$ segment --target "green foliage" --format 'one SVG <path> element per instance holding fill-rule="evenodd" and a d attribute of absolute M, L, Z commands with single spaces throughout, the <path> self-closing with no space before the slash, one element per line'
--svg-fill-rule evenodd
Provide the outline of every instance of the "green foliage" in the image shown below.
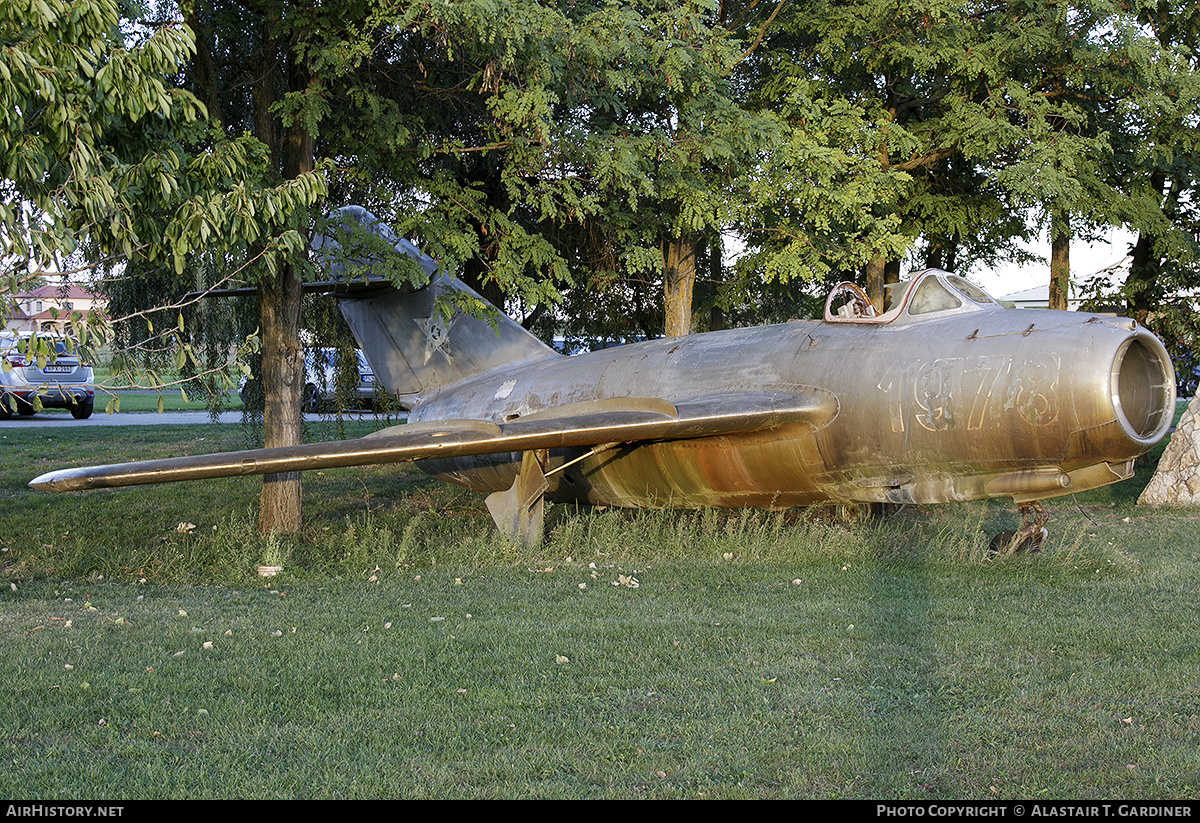
<path fill-rule="evenodd" d="M 80 239 L 88 238 L 99 255 L 152 262 L 165 258 L 178 272 L 192 247 L 210 246 L 230 234 L 257 241 L 265 228 L 257 213 L 270 214 L 266 226 L 286 209 L 314 202 L 321 189 L 318 176 L 297 180 L 277 190 L 255 189 L 251 177 L 262 172 L 262 148 L 252 140 L 236 139 L 194 155 L 188 147 L 204 139 L 203 108 L 191 93 L 168 85 L 166 80 L 194 50 L 192 34 L 184 25 L 165 24 L 132 48 L 126 48 L 115 2 L 104 0 L 66 3 L 52 0 L 42 3 L 7 3 L 0 24 L 5 34 L 8 77 L 0 106 L 6 119 L 0 145 L 7 186 L 15 201 L 3 214 L 11 266 L 39 273 L 75 250 Z M 277 238 L 281 247 L 294 249 L 299 238 L 294 232 Z"/>
<path fill-rule="evenodd" d="M 11 296 L 26 280 L 75 265 L 113 276 L 117 283 L 93 283 L 112 298 L 108 316 L 124 327 L 127 340 L 158 350 L 163 359 L 134 359 L 129 351 L 118 351 L 115 368 L 118 378 L 160 389 L 164 383 L 150 367 L 171 366 L 176 371 L 225 376 L 212 390 L 228 388 L 232 379 L 224 364 L 202 366 L 199 350 L 184 334 L 183 318 L 169 272 L 178 275 L 195 249 L 217 259 L 233 243 L 256 243 L 261 260 L 273 267 L 279 254 L 294 255 L 304 242 L 288 214 L 315 203 L 324 190 L 320 175 L 306 175 L 277 186 L 262 185 L 265 157 L 261 143 L 241 135 L 225 141 L 204 121 L 205 109 L 195 95 L 169 82 L 195 50 L 192 31 L 177 21 L 131 29 L 114 0 L 8 2 L 0 12 L 4 82 L 0 84 L 0 164 L 3 171 L 4 204 L 0 208 L 0 230 L 5 242 L 3 293 Z M 110 319 L 93 312 L 85 326 L 77 312 L 67 318 L 70 334 L 93 361 L 100 346 L 113 343 Z M 152 305 L 171 304 L 160 316 L 133 314 L 147 308 L 147 302 L 121 300 L 123 292 L 144 287 L 153 291 Z M 147 282 L 147 272 L 161 272 L 158 283 Z"/>
<path fill-rule="evenodd" d="M 656 2 L 562 6 L 494 1 L 434 5 L 355 2 L 330 9 L 278 1 L 247 12 L 204 2 L 182 6 L 183 24 L 125 30 L 111 0 L 7 4 L 0 20 L 7 44 L 0 152 L 10 193 L 3 208 L 10 290 L 89 238 L 88 261 L 132 261 L 140 286 L 112 286 L 117 305 L 147 309 L 151 299 L 217 283 L 274 276 L 281 261 L 302 263 L 325 176 L 285 170 L 285 133 L 291 128 L 316 140 L 316 167 L 328 170 L 330 204 L 362 203 L 487 295 L 543 326 L 578 336 L 617 337 L 656 331 L 664 241 L 710 249 L 722 232 L 735 231 L 749 247 L 731 274 L 724 261 L 702 273 L 698 302 L 719 291 L 731 319 L 764 281 L 798 282 L 853 275 L 875 261 L 921 255 L 924 262 L 964 269 L 1018 256 L 1025 209 L 1055 206 L 1075 216 L 1073 232 L 1120 221 L 1145 232 L 1156 266 L 1130 285 L 1148 303 L 1165 288 L 1157 273 L 1193 269 L 1196 87 L 1194 11 L 1111 2 L 1028 2 L 1012 7 L 865 0 L 757 10 Z M 227 319 L 226 345 L 251 333 L 255 324 Z M 178 14 L 168 3 L 157 19 Z"/>
<path fill-rule="evenodd" d="M 1195 146 L 1197 14 L 1189 7 L 1108 2 L 1030 2 L 993 6 L 965 3 L 898 3 L 893 0 L 858 0 L 783 7 L 743 68 L 755 102 L 784 116 L 793 136 L 774 177 L 767 177 L 762 224 L 745 229 L 753 250 L 742 264 L 761 274 L 851 275 L 874 255 L 890 261 L 920 255 L 913 263 L 963 269 L 1021 257 L 1016 245 L 1027 236 L 1027 213 L 1068 215 L 1067 231 L 1085 234 L 1097 226 L 1127 224 L 1152 234 L 1163 253 L 1193 244 L 1180 212 L 1194 181 Z M 786 196 L 771 202 L 776 188 Z"/>
<path fill-rule="evenodd" d="M 846 3 L 821 3 L 783 8 L 760 48 L 743 65 L 756 104 L 779 113 L 789 128 L 790 140 L 777 156 L 759 198 L 766 219 L 746 229 L 756 251 L 744 264 L 773 277 L 850 277 L 874 260 L 900 260 L 921 236 L 956 249 L 970 238 L 986 217 L 956 204 L 968 191 L 944 192 L 924 204 L 939 209 L 939 226 L 916 211 L 932 169 L 957 154 L 978 162 L 978 130 L 988 128 L 985 116 L 975 110 L 984 69 L 977 61 L 989 51 L 968 4 L 896 3 L 889 0 L 864 0 Z"/>
<path fill-rule="evenodd" d="M 770 103 L 787 126 L 787 140 L 781 144 L 752 184 L 747 205 L 736 226 L 749 243 L 748 253 L 737 262 L 744 275 L 772 281 L 818 281 L 850 275 L 882 251 L 891 257 L 902 255 L 912 240 L 903 232 L 900 216 L 888 213 L 912 179 L 908 173 L 883 167 L 862 144 L 863 134 L 871 129 L 861 110 L 840 98 L 822 98 L 807 78 L 793 78 L 787 89 Z"/>
<path fill-rule="evenodd" d="M 660 276 L 663 240 L 719 231 L 730 220 L 735 179 L 752 169 L 772 132 L 772 118 L 745 112 L 727 78 L 738 53 L 737 41 L 712 22 L 713 9 L 701 5 L 650 3 L 563 8 L 538 4 L 487 2 L 381 11 L 328 47 L 331 63 L 356 68 L 339 79 L 339 119 L 327 125 L 333 142 L 348 141 L 333 190 L 338 201 L 361 203 L 396 227 L 399 235 L 420 238 L 422 248 L 493 300 L 532 316 L 575 289 L 582 304 L 590 293 L 627 278 L 652 280 Z M 581 325 L 570 310 L 558 314 L 559 323 Z"/>

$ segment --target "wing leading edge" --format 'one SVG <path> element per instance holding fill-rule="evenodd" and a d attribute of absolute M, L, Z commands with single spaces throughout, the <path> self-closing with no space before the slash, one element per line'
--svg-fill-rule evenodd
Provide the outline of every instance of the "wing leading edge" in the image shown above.
<path fill-rule="evenodd" d="M 698 438 L 760 431 L 798 422 L 821 428 L 837 416 L 838 400 L 832 393 L 813 387 L 798 386 L 786 391 L 725 394 L 686 399 L 674 404 L 655 398 L 614 398 L 554 408 L 499 425 L 485 420 L 449 420 L 396 426 L 355 440 L 233 452 L 60 470 L 43 474 L 29 483 L 32 488 L 59 492 L 223 477 L 286 472 L 558 448 Z"/>

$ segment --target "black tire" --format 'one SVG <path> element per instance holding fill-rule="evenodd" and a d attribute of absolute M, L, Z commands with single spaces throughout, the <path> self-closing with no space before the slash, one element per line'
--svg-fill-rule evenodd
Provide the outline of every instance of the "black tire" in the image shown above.
<path fill-rule="evenodd" d="M 0 392 L 0 420 L 7 420 L 11 418 L 12 412 L 11 401 L 7 394 Z"/>
<path fill-rule="evenodd" d="M 303 392 L 302 405 L 302 411 L 306 413 L 316 413 L 320 411 L 322 401 L 320 393 L 314 384 L 309 383 L 305 385 Z"/>
<path fill-rule="evenodd" d="M 31 416 L 35 414 L 35 410 L 32 404 L 18 399 L 17 404 L 18 413 L 23 416 Z"/>
<path fill-rule="evenodd" d="M 86 420 L 93 414 L 94 406 L 94 399 L 89 399 L 85 401 L 74 403 L 69 407 L 73 418 L 80 420 Z"/>
<path fill-rule="evenodd" d="M 1025 553 L 1030 554 L 1038 553 L 1045 536 L 1045 528 L 1040 532 L 1017 540 L 1018 530 L 1004 530 L 998 533 L 990 542 L 987 552 L 989 558 Z"/>

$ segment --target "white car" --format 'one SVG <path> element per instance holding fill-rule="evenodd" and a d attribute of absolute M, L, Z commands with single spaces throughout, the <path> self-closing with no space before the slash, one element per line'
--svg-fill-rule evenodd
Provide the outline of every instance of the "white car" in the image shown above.
<path fill-rule="evenodd" d="M 302 399 L 302 411 L 314 414 L 337 403 L 337 372 L 339 352 L 334 348 L 308 348 L 305 353 L 305 382 Z M 357 385 L 349 387 L 348 396 L 344 399 L 350 407 L 372 408 L 375 390 L 375 376 L 362 350 L 354 349 L 358 378 Z M 244 393 L 248 380 L 243 377 L 240 388 Z M 243 402 L 249 405 L 248 395 L 243 394 Z"/>
<path fill-rule="evenodd" d="M 306 351 L 305 362 L 306 376 L 302 402 L 304 412 L 317 412 L 336 403 L 337 385 L 338 350 L 333 348 L 311 348 Z M 354 349 L 358 379 L 357 384 L 350 390 L 349 405 L 360 408 L 371 408 L 373 401 L 375 388 L 373 371 L 362 350 Z"/>
<path fill-rule="evenodd" d="M 44 408 L 67 408 L 75 419 L 88 419 L 94 411 L 94 377 L 92 367 L 81 360 L 63 338 L 44 335 L 39 336 L 56 354 L 53 360 L 43 355 L 28 355 L 24 353 L 29 347 L 29 335 L 20 337 L 10 336 L 0 337 L 0 355 L 4 362 L 0 364 L 0 419 L 7 419 L 15 412 L 25 416 L 35 413 L 34 402 L 35 396 Z"/>

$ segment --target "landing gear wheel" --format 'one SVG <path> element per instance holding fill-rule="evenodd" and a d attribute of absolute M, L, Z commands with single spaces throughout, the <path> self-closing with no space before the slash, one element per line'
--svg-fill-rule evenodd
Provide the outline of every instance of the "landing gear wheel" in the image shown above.
<path fill-rule="evenodd" d="M 1022 528 L 1015 530 L 1005 530 L 997 534 L 990 543 L 987 552 L 988 558 L 1015 554 L 1023 552 L 1031 554 L 1039 552 L 1042 544 L 1048 535 L 1048 530 L 1044 527 L 1050 518 L 1038 500 L 1019 506 L 1023 519 Z"/>

